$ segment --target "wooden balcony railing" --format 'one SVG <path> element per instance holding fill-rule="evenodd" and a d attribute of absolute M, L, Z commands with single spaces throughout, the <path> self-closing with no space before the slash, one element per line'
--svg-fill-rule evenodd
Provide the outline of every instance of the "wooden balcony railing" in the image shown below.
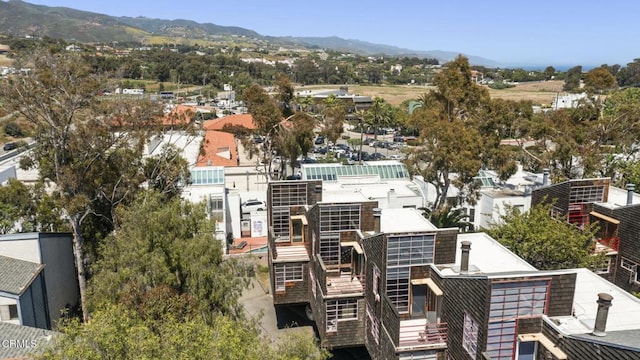
<path fill-rule="evenodd" d="M 447 339 L 447 334 L 448 328 L 446 323 L 426 323 L 426 319 L 423 321 L 410 320 L 400 321 L 400 332 L 399 347 L 402 348 L 429 347 L 429 348 L 446 347 Z"/>
<path fill-rule="evenodd" d="M 619 237 L 613 237 L 609 238 L 603 238 L 598 240 L 598 242 L 602 245 L 606 246 L 615 251 L 618 251 L 619 247 Z"/>

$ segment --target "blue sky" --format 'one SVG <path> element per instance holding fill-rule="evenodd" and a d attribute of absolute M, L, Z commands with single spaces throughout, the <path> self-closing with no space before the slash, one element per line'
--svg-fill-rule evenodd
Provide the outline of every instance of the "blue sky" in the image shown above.
<path fill-rule="evenodd" d="M 529 65 L 576 65 L 625 64 L 640 56 L 640 48 L 635 46 L 640 38 L 640 1 L 630 0 L 536 0 L 447 0 L 443 1 L 409 0 L 382 1 L 340 0 L 305 1 L 301 0 L 251 0 L 227 1 L 183 0 L 179 1 L 157 0 L 150 1 L 122 0 L 89 1 L 84 0 L 26 0 L 32 3 L 50 6 L 62 6 L 118 16 L 143 16 L 151 18 L 174 19 L 178 18 L 229 26 L 239 26 L 253 30 L 263 35 L 278 36 L 336 36 L 418 50 L 445 50 L 480 56 L 506 64 Z"/>

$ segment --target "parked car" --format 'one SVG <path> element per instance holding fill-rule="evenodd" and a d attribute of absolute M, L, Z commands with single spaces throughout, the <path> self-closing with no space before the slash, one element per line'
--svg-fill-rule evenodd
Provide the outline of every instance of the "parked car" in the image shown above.
<path fill-rule="evenodd" d="M 319 136 L 315 139 L 314 143 L 315 145 L 319 145 L 324 144 L 325 140 L 324 136 Z"/>
<path fill-rule="evenodd" d="M 290 175 L 286 177 L 286 180 L 300 180 L 301 178 L 302 177 L 298 174 L 292 174 L 294 175 Z"/>
<path fill-rule="evenodd" d="M 241 208 L 242 214 L 245 214 L 250 213 L 253 211 L 266 211 L 267 207 L 265 202 L 261 200 L 254 199 L 250 199 L 241 204 Z"/>
<path fill-rule="evenodd" d="M 379 153 L 374 153 L 369 156 L 369 160 L 372 161 L 382 160 L 386 158 L 385 157 L 383 154 Z"/>
<path fill-rule="evenodd" d="M 394 154 L 389 156 L 389 159 L 394 160 L 402 160 L 403 158 L 403 156 L 399 154 Z"/>
<path fill-rule="evenodd" d="M 370 156 L 369 155 L 366 151 L 362 151 L 362 159 L 363 161 L 367 161 L 370 160 Z M 356 152 L 352 154 L 351 159 L 355 161 L 359 161 L 360 160 L 358 157 L 358 152 Z"/>
<path fill-rule="evenodd" d="M 17 148 L 17 144 L 15 143 L 6 143 L 3 148 L 4 151 L 8 151 L 13 150 Z"/>

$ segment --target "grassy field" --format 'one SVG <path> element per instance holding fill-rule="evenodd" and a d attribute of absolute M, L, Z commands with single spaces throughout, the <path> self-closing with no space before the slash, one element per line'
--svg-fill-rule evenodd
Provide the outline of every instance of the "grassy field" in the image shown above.
<path fill-rule="evenodd" d="M 0 66 L 6 66 L 8 67 L 12 65 L 13 59 L 8 58 L 6 55 L 0 55 Z"/>
<path fill-rule="evenodd" d="M 501 90 L 488 89 L 491 97 L 512 100 L 530 100 L 536 105 L 550 105 L 557 92 L 562 91 L 563 81 L 555 80 L 551 81 L 524 83 L 516 85 L 515 87 Z M 408 86 L 404 85 L 392 86 L 352 85 L 348 85 L 349 93 L 375 97 L 382 97 L 388 102 L 396 106 L 406 100 L 413 99 L 418 99 L 420 95 L 433 89 L 435 87 L 423 86 Z M 325 88 L 337 88 L 337 85 L 316 85 L 297 88 L 296 90 L 322 89 Z"/>

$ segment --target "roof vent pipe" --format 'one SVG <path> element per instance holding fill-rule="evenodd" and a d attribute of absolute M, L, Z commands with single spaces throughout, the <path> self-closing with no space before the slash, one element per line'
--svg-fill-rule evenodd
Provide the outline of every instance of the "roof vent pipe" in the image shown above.
<path fill-rule="evenodd" d="M 549 185 L 549 170 L 548 168 L 544 168 L 543 171 L 543 180 L 542 185 L 545 186 Z"/>
<path fill-rule="evenodd" d="M 635 188 L 635 185 L 633 184 L 628 184 L 626 185 L 627 195 L 627 205 L 631 205 L 633 204 L 633 200 Z"/>
<path fill-rule="evenodd" d="M 461 244 L 461 257 L 460 274 L 468 274 L 469 268 L 469 257 L 470 253 L 471 243 L 470 241 L 462 241 Z"/>
<path fill-rule="evenodd" d="M 382 209 L 380 208 L 374 208 L 373 210 L 374 226 L 374 230 L 376 233 L 380 233 L 381 231 L 381 219 Z"/>
<path fill-rule="evenodd" d="M 598 306 L 597 312 L 596 316 L 594 329 L 592 333 L 593 335 L 602 337 L 606 335 L 605 331 L 609 308 L 612 306 L 612 301 L 613 297 L 609 294 L 605 293 L 599 293 L 597 302 Z"/>

